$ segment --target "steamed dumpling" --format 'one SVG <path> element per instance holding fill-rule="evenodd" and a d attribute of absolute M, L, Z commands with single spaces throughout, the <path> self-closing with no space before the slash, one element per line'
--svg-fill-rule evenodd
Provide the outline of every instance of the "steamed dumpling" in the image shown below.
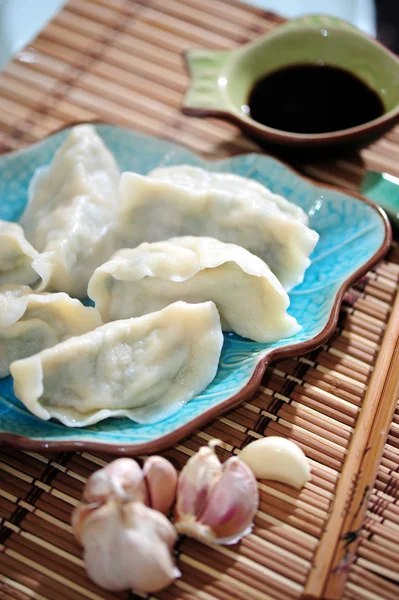
<path fill-rule="evenodd" d="M 123 173 L 121 179 L 121 207 L 119 219 L 119 229 L 124 247 L 134 247 L 145 241 L 150 242 L 165 240 L 171 237 L 189 235 L 207 236 L 242 246 L 265 261 L 287 291 L 300 283 L 310 262 L 309 257 L 318 240 L 318 234 L 306 226 L 307 218 L 300 208 L 277 196 L 256 182 L 236 175 L 210 172 L 195 167 L 182 166 L 154 170 L 149 177 L 130 173 Z"/>
<path fill-rule="evenodd" d="M 27 357 L 73 336 L 77 336 L 92 330 L 103 324 L 98 309 L 83 306 L 80 301 L 69 297 L 66 293 L 44 294 L 35 294 L 28 286 L 0 286 L 0 378 L 9 375 L 9 366 L 13 361 Z"/>
<path fill-rule="evenodd" d="M 150 177 L 169 181 L 182 187 L 204 192 L 208 192 L 214 189 L 223 191 L 232 195 L 243 198 L 250 201 L 256 198 L 260 201 L 262 201 L 271 209 L 275 208 L 283 213 L 296 219 L 306 225 L 308 225 L 308 216 L 301 207 L 289 201 L 282 196 L 274 193 L 263 185 L 255 180 L 232 173 L 227 173 L 211 172 L 201 168 L 187 165 L 177 165 L 168 167 L 159 167 L 153 170 L 149 174 Z"/>
<path fill-rule="evenodd" d="M 67 426 L 86 426 L 110 417 L 128 417 L 140 423 L 155 423 L 174 413 L 211 383 L 216 373 L 223 340 L 218 312 L 213 302 L 192 305 L 181 302 L 177 302 L 160 311 L 142 317 L 108 323 L 87 334 L 73 338 L 28 358 L 14 362 L 11 366 L 15 394 L 33 414 L 44 420 L 54 417 Z"/>
<path fill-rule="evenodd" d="M 239 246 L 224 243 L 211 238 L 186 236 L 162 242 L 144 243 L 134 249 L 120 250 L 107 262 L 96 270 L 89 283 L 88 292 L 105 321 L 136 317 L 158 310 L 177 300 L 195 303 L 210 300 L 216 303 L 221 319 L 223 330 L 235 332 L 244 337 L 260 342 L 270 342 L 294 335 L 300 328 L 295 319 L 287 314 L 289 297 L 276 277 L 262 260 Z"/>
<path fill-rule="evenodd" d="M 100 265 L 111 256 L 114 251 L 112 230 L 113 218 L 119 202 L 118 189 L 120 174 L 114 158 L 92 126 L 81 125 L 72 129 L 68 137 L 56 153 L 53 162 L 36 173 L 31 183 L 29 191 L 29 202 L 20 221 L 30 242 L 41 254 L 31 264 L 42 280 L 39 290 L 64 291 L 75 297 L 86 297 L 88 282 L 95 268 Z"/>
<path fill-rule="evenodd" d="M 31 266 L 32 262 L 39 254 L 26 239 L 22 228 L 16 223 L 0 220 L 0 285 L 7 284 L 31 284 L 38 279 L 38 275 Z"/>

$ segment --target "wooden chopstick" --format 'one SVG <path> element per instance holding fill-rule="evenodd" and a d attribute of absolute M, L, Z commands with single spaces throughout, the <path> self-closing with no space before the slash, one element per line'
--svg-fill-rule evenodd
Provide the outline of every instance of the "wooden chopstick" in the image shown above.
<path fill-rule="evenodd" d="M 342 596 L 348 570 L 357 546 L 359 533 L 367 506 L 368 497 L 374 482 L 399 396 L 399 293 L 396 298 L 383 340 L 380 351 L 363 404 L 348 454 L 339 480 L 328 526 L 323 534 L 315 556 L 314 564 L 305 589 L 305 598 L 322 598 L 326 600 L 339 600 Z"/>

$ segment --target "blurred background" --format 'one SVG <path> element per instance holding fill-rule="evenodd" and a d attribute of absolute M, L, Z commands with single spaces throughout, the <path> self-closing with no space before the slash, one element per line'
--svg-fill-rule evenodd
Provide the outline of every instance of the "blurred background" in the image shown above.
<path fill-rule="evenodd" d="M 374 37 L 379 39 L 394 51 L 399 52 L 399 0 L 246 0 L 247 3 L 255 4 L 265 9 L 273 11 L 287 17 L 292 17 L 308 13 L 324 13 L 344 18 Z M 0 0 L 0 69 L 8 61 L 10 57 L 28 43 L 44 26 L 63 5 L 66 0 Z"/>

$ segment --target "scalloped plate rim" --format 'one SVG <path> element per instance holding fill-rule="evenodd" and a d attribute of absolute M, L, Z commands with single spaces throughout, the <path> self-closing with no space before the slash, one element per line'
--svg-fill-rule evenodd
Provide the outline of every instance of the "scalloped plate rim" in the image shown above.
<path fill-rule="evenodd" d="M 329 184 L 318 182 L 301 174 L 285 162 L 267 153 L 244 152 L 232 157 L 209 159 L 202 156 L 184 145 L 160 136 L 155 136 L 130 128 L 101 120 L 92 120 L 89 124 L 117 127 L 131 133 L 135 133 L 156 141 L 164 141 L 177 148 L 184 149 L 208 163 L 220 162 L 239 156 L 248 156 L 252 155 L 268 157 L 279 163 L 297 177 L 318 188 L 336 191 L 351 196 L 368 205 L 378 214 L 384 224 L 384 238 L 380 246 L 372 256 L 346 279 L 337 290 L 328 320 L 322 331 L 310 340 L 273 349 L 259 359 L 250 378 L 241 390 L 215 406 L 210 408 L 183 425 L 166 434 L 147 442 L 119 445 L 114 442 L 99 442 L 86 440 L 80 441 L 76 440 L 46 441 L 42 439 L 36 439 L 0 430 L 0 444 L 30 451 L 87 451 L 104 452 L 115 455 L 136 455 L 156 452 L 166 449 L 181 440 L 195 429 L 204 425 L 217 416 L 221 415 L 243 402 L 258 388 L 266 368 L 272 361 L 301 355 L 316 349 L 328 340 L 335 331 L 344 295 L 348 288 L 380 261 L 389 249 L 393 237 L 388 217 L 382 208 L 357 192 Z M 79 124 L 88 123 L 86 120 L 67 124 L 34 143 L 20 149 L 1 154 L 0 158 L 22 154 L 44 143 L 59 132 Z"/>

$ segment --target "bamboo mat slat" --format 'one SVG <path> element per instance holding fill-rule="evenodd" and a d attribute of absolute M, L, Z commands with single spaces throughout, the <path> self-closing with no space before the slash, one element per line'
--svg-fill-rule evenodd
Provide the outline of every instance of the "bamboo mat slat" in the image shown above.
<path fill-rule="evenodd" d="M 377 399 L 371 397 L 373 371 L 386 345 L 399 279 L 399 248 L 395 243 L 386 259 L 353 286 L 345 296 L 337 329 L 329 342 L 306 356 L 284 360 L 269 366 L 257 393 L 236 409 L 203 427 L 164 453 L 179 469 L 207 441 L 216 436 L 224 442 L 218 453 L 224 461 L 252 440 L 267 435 L 283 435 L 297 442 L 305 451 L 312 467 L 312 479 L 300 492 L 275 482 L 260 481 L 260 503 L 253 533 L 236 546 L 207 548 L 188 538 L 180 541 L 175 552 L 184 577 L 169 588 L 147 598 L 157 600 L 293 600 L 301 598 L 390 599 L 399 598 L 398 536 L 399 526 L 399 403 L 385 434 L 369 450 L 370 459 L 360 464 L 354 453 L 367 441 L 362 435 L 362 427 L 367 420 L 367 435 L 372 431 L 372 417 L 382 418 Z M 194 119 L 178 111 L 188 82 L 181 55 L 187 49 L 197 47 L 221 49 L 232 48 L 270 30 L 283 20 L 276 15 L 230 0 L 71 0 L 36 39 L 15 57 L 0 75 L 0 151 L 17 150 L 72 122 L 99 119 L 120 124 L 178 142 L 211 159 L 260 150 L 256 143 L 244 137 L 234 125 L 214 119 Z M 86 477 L 111 460 L 111 456 L 67 452 L 42 455 L 3 447 L 0 453 L 0 598 L 47 600 L 91 600 L 145 597 L 128 592 L 115 594 L 99 589 L 84 575 L 81 550 L 73 539 L 70 524 L 71 509 L 78 503 Z M 321 180 L 356 189 L 367 167 L 399 174 L 399 126 L 355 158 L 326 163 L 296 165 L 305 173 Z M 361 516 L 353 513 L 353 500 L 360 492 L 358 481 L 367 486 Z M 389 365 L 384 366 L 381 377 L 389 376 Z M 374 476 L 380 454 L 382 459 L 374 482 Z M 374 473 L 362 473 L 375 463 Z"/>

